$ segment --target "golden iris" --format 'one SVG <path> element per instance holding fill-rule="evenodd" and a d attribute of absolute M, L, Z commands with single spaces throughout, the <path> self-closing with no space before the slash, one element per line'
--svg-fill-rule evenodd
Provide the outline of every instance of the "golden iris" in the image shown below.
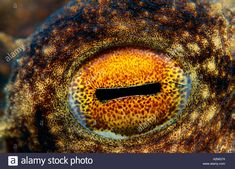
<path fill-rule="evenodd" d="M 104 52 L 98 56 L 80 67 L 73 79 L 70 88 L 70 94 L 69 101 L 74 115 L 79 120 L 80 124 L 92 131 L 102 136 L 117 139 L 133 136 L 147 132 L 154 129 L 162 129 L 165 125 L 173 122 L 176 117 L 183 109 L 190 91 L 190 82 L 189 78 L 178 64 L 164 55 L 152 51 L 147 49 L 141 49 L 130 47 L 116 49 Z"/>

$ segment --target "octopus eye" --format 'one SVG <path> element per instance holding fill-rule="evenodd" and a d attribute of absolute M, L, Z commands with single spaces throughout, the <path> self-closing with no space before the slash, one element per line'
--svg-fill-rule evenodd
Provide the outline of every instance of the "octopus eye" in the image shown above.
<path fill-rule="evenodd" d="M 78 69 L 73 78 L 70 89 L 70 95 L 69 100 L 73 114 L 78 120 L 81 125 L 91 131 L 105 137 L 114 138 L 125 138 L 146 133 L 152 130 L 158 130 L 175 121 L 177 116 L 181 113 L 185 106 L 190 90 L 190 82 L 188 77 L 176 62 L 170 59 L 166 56 L 146 49 L 139 49 L 130 47 L 126 48 L 116 49 L 99 54 L 97 57 L 89 61 Z"/>
<path fill-rule="evenodd" d="M 234 92 L 232 56 L 231 47 L 234 32 L 233 17 L 233 12 L 223 8 L 221 4 L 207 1 L 191 1 L 181 0 L 173 1 L 151 0 L 120 0 L 98 1 L 73 0 L 48 18 L 25 42 L 25 51 L 18 56 L 16 66 L 12 74 L 12 78 L 7 87 L 8 95 L 8 106 L 6 110 L 6 121 L 4 135 L 9 152 L 157 152 L 229 152 L 232 148 L 233 130 L 232 113 L 234 104 L 231 100 Z"/>

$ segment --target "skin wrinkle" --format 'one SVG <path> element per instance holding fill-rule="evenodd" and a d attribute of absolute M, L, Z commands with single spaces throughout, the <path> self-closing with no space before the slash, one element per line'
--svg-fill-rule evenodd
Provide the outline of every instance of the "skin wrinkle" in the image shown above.
<path fill-rule="evenodd" d="M 123 1 L 72 1 L 50 17 L 31 37 L 30 45 L 26 49 L 13 73 L 11 81 L 7 86 L 8 94 L 8 100 L 7 117 L 9 126 L 5 131 L 6 139 L 9 152 L 127 152 L 131 153 L 144 152 L 165 152 L 169 153 L 180 152 L 184 153 L 191 152 L 209 152 L 213 153 L 230 152 L 232 148 L 232 103 L 231 98 L 233 90 L 231 68 L 232 57 L 230 53 L 231 27 L 221 11 L 216 9 L 213 16 L 210 12 L 213 7 L 210 3 L 177 1 L 153 1 L 149 0 L 143 1 Z M 117 47 L 133 47 L 150 49 L 165 55 L 180 65 L 186 75 L 191 76 L 191 92 L 186 105 L 182 113 L 176 117 L 175 122 L 157 131 L 151 131 L 146 135 L 120 140 L 104 138 L 84 129 L 72 115 L 68 99 L 69 87 L 74 76 L 83 64 L 91 61 L 102 52 Z M 221 39 L 222 45 L 215 45 L 214 37 Z M 208 95 L 200 90 L 206 84 Z M 213 66 L 203 66 L 213 59 Z M 177 52 L 175 46 L 178 46 Z"/>

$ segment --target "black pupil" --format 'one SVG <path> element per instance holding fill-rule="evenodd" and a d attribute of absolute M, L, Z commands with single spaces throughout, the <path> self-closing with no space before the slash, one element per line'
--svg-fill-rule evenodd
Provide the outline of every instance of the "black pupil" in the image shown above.
<path fill-rule="evenodd" d="M 161 84 L 159 83 L 149 83 L 147 84 L 146 84 L 138 86 L 134 86 L 119 88 L 100 88 L 96 89 L 96 90 L 95 94 L 97 99 L 102 102 L 106 102 L 106 101 L 122 97 L 137 95 L 150 95 L 155 94 L 160 92 L 161 88 Z"/>

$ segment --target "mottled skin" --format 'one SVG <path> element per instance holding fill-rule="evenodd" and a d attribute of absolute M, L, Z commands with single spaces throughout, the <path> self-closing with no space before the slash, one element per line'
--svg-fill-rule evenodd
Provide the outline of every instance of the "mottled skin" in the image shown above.
<path fill-rule="evenodd" d="M 27 50 L 19 58 L 10 83 L 7 87 L 9 93 L 5 132 L 4 136 L 7 142 L 8 151 L 13 152 L 170 152 L 230 152 L 232 148 L 232 137 L 233 133 L 232 118 L 233 103 L 231 99 L 233 90 L 231 69 L 232 65 L 232 57 L 230 53 L 230 42 L 233 34 L 231 25 L 228 21 L 232 16 L 224 17 L 224 11 L 219 4 L 187 2 L 183 0 L 177 1 L 153 1 L 149 0 L 137 1 L 133 0 L 101 1 L 73 1 L 48 19 L 30 38 L 27 44 Z M 133 46 L 149 48 L 167 55 L 180 64 L 192 80 L 192 88 L 188 102 L 182 114 L 175 123 L 163 130 L 138 137 L 122 140 L 114 140 L 101 137 L 89 132 L 82 127 L 72 115 L 68 104 L 68 87 L 74 74 L 83 63 L 102 50 L 118 46 Z"/>

